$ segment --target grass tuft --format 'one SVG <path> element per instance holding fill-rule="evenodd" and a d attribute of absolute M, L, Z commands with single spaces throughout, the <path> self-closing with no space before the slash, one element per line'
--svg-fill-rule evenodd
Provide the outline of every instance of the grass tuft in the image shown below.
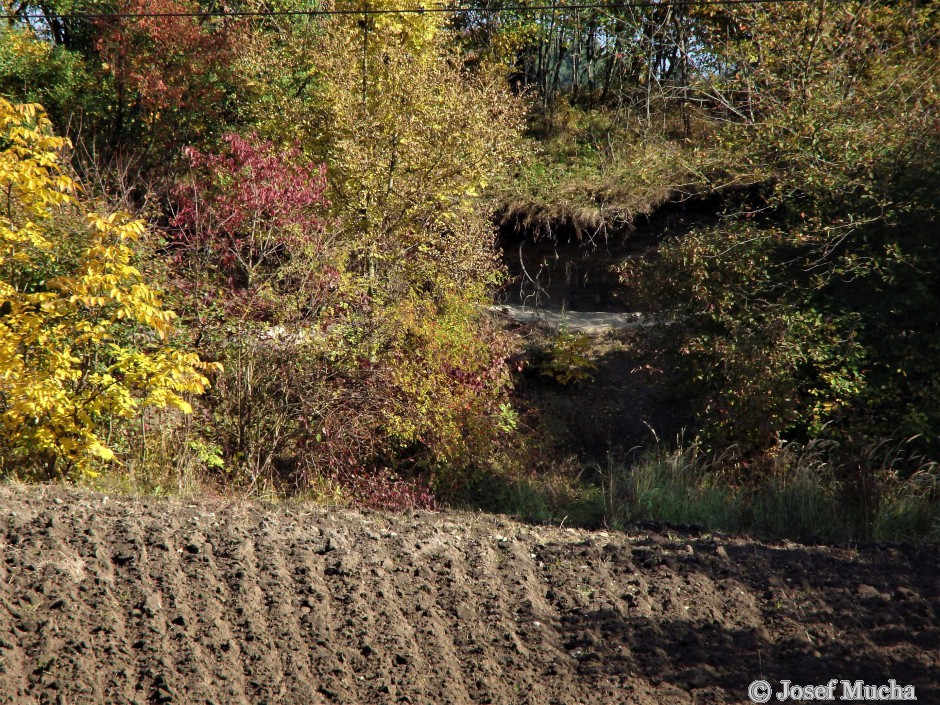
<path fill-rule="evenodd" d="M 698 525 L 708 530 L 750 534 L 771 539 L 823 540 L 836 542 L 869 541 L 887 542 L 940 541 L 940 473 L 935 463 L 923 463 L 913 472 L 903 472 L 897 459 L 903 456 L 903 444 L 896 446 L 892 454 L 866 452 L 849 460 L 835 443 L 783 444 L 758 467 L 748 467 L 734 461 L 733 455 L 707 456 L 695 445 L 671 451 L 661 448 L 648 453 L 631 466 L 611 466 L 603 473 L 608 522 L 623 525 L 642 520 Z M 865 463 L 878 456 L 882 464 L 874 467 Z"/>

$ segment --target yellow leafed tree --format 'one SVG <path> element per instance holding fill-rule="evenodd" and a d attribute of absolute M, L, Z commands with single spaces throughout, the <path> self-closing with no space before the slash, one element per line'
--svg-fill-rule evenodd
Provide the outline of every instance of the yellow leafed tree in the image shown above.
<path fill-rule="evenodd" d="M 435 460 L 457 467 L 491 448 L 500 428 L 509 380 L 504 347 L 480 313 L 502 275 L 496 250 L 491 201 L 484 196 L 488 185 L 510 174 L 524 152 L 520 138 L 525 105 L 510 93 L 501 68 L 462 52 L 442 12 L 370 13 L 395 8 L 419 11 L 418 0 L 371 0 L 367 3 L 338 0 L 331 7 L 344 13 L 316 23 L 298 23 L 283 33 L 255 36 L 244 54 L 242 68 L 256 95 L 243 103 L 264 136 L 283 143 L 297 140 L 312 160 L 328 164 L 329 229 L 347 286 L 360 294 L 364 305 L 346 311 L 348 338 L 331 346 L 333 358 L 345 351 L 353 377 L 367 360 L 370 401 L 374 403 L 382 449 L 426 447 Z"/>
<path fill-rule="evenodd" d="M 146 231 L 144 223 L 117 212 L 103 217 L 90 212 L 78 197 L 79 187 L 62 168 L 59 155 L 69 142 L 54 135 L 47 117 L 39 105 L 14 105 L 0 98 L 0 332 L 0 471 L 18 467 L 47 474 L 93 473 L 95 464 L 116 458 L 100 431 L 108 423 L 133 416 L 144 406 L 174 406 L 187 413 L 192 410 L 183 395 L 204 392 L 212 365 L 201 362 L 197 355 L 172 348 L 165 342 L 172 331 L 173 312 L 162 308 L 159 294 L 144 282 L 140 271 L 134 267 L 132 243 Z"/>

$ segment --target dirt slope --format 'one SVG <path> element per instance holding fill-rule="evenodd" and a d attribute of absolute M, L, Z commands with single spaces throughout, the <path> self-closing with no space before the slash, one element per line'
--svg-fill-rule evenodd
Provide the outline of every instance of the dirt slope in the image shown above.
<path fill-rule="evenodd" d="M 940 703 L 940 575 L 936 549 L 839 550 L 637 530 L 624 535 L 527 526 L 496 518 L 447 513 L 399 516 L 202 502 L 189 504 L 148 499 L 116 499 L 73 490 L 0 486 L 0 703 L 102 703 L 261 704 L 376 703 L 449 704 L 742 703 L 749 682 L 760 676 L 812 684 L 842 678 L 916 685 L 919 703 Z"/>

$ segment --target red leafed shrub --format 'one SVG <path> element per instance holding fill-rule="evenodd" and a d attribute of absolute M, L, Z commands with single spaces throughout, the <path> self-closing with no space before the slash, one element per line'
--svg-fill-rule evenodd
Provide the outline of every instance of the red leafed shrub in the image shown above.
<path fill-rule="evenodd" d="M 237 34 L 231 25 L 226 26 L 227 31 L 219 31 L 204 19 L 180 14 L 199 10 L 198 6 L 185 0 L 129 0 L 120 9 L 122 13 L 150 15 L 99 20 L 95 46 L 117 87 L 116 126 L 120 134 L 133 123 L 146 130 L 166 147 L 180 139 L 207 132 L 223 113 L 234 54 L 231 38 Z"/>
<path fill-rule="evenodd" d="M 177 185 L 174 193 L 177 209 L 171 223 L 190 256 L 200 254 L 207 260 L 204 264 L 220 269 L 232 284 L 242 284 L 246 290 L 259 283 L 257 277 L 302 248 L 312 246 L 314 251 L 306 253 L 317 259 L 323 259 L 323 222 L 321 214 L 328 205 L 324 195 L 326 187 L 326 167 L 307 161 L 296 147 L 281 149 L 252 135 L 245 137 L 232 133 L 224 135 L 225 150 L 211 155 L 189 147 L 185 151 L 191 166 L 188 178 Z"/>
<path fill-rule="evenodd" d="M 403 479 L 388 469 L 368 470 L 357 468 L 338 475 L 339 484 L 343 487 L 356 507 L 391 511 L 404 511 L 417 509 L 437 510 L 439 506 L 430 487 L 420 479 Z"/>
<path fill-rule="evenodd" d="M 322 229 L 322 221 L 314 211 L 325 204 L 323 194 L 326 188 L 325 165 L 314 165 L 303 157 L 297 147 L 279 150 L 270 142 L 261 140 L 254 135 L 246 138 L 231 132 L 222 138 L 228 148 L 220 154 L 207 154 L 191 147 L 184 150 L 194 170 L 191 186 L 194 198 L 183 188 L 179 189 L 181 208 L 176 218 L 177 224 L 195 228 L 211 236 L 230 236 L 260 227 L 297 230 L 308 234 Z"/>

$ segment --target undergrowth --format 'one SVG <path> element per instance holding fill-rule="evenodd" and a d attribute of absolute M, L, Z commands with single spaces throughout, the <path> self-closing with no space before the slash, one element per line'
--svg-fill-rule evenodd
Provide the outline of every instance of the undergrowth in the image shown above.
<path fill-rule="evenodd" d="M 120 440 L 128 449 L 126 465 L 83 480 L 87 486 L 111 493 L 185 497 L 235 495 L 270 502 L 301 501 L 333 506 L 394 511 L 448 507 L 505 514 L 523 521 L 594 528 L 602 526 L 624 529 L 635 522 L 652 521 L 762 538 L 836 542 L 940 542 L 940 466 L 911 454 L 912 442 L 880 443 L 850 450 L 834 442 L 784 443 L 758 460 L 742 461 L 732 451 L 710 455 L 695 442 L 671 448 L 661 444 L 628 463 L 610 458 L 606 464 L 583 465 L 575 456 L 559 459 L 545 456 L 535 470 L 508 459 L 470 473 L 444 472 L 441 477 L 464 477 L 458 485 L 449 487 L 400 472 L 355 470 L 323 475 L 305 485 L 304 491 L 279 483 L 275 472 L 261 477 L 245 476 L 221 466 L 218 448 L 195 435 L 192 418 L 171 410 L 154 410 L 145 417 L 135 433 Z"/>
<path fill-rule="evenodd" d="M 648 452 L 631 466 L 611 464 L 600 472 L 604 482 L 608 521 L 621 527 L 640 520 L 699 526 L 707 530 L 750 534 L 765 538 L 849 542 L 940 541 L 940 469 L 936 464 L 905 457 L 906 444 L 875 444 L 849 457 L 837 444 L 816 442 L 803 445 L 788 442 L 767 456 L 759 466 L 736 463 L 731 455 L 707 456 L 695 444 L 677 450 L 657 449 Z"/>

